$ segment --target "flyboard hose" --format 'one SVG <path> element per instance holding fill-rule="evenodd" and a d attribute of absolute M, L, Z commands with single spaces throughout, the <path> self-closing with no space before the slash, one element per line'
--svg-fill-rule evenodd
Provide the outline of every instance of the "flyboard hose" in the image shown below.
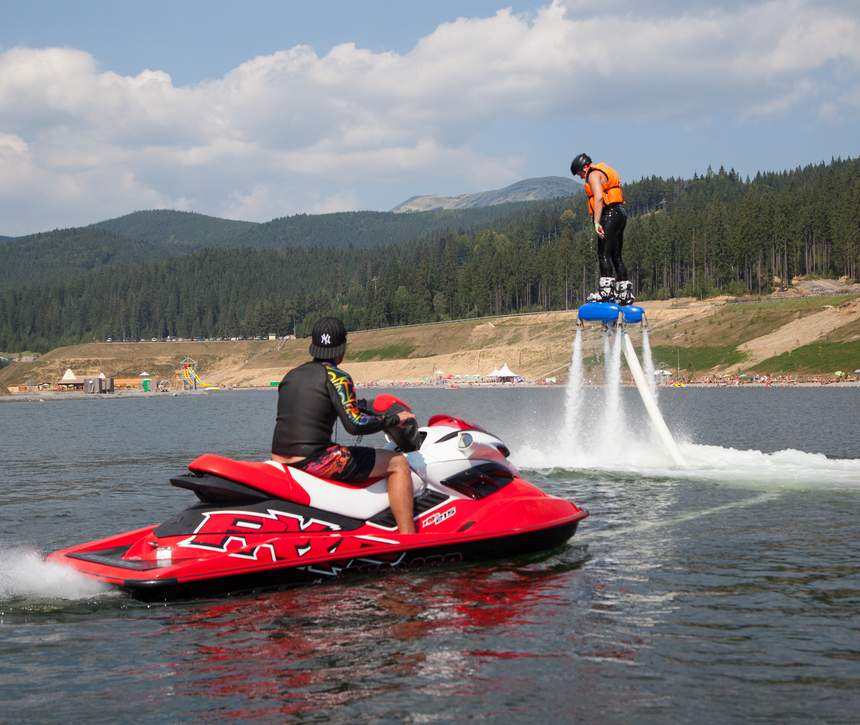
<path fill-rule="evenodd" d="M 623 326 L 623 319 L 619 319 L 619 324 L 622 324 L 623 348 L 625 358 L 643 402 L 647 412 L 661 441 L 675 464 L 680 467 L 685 467 L 686 463 L 664 420 L 654 397 L 651 392 L 629 335 Z"/>

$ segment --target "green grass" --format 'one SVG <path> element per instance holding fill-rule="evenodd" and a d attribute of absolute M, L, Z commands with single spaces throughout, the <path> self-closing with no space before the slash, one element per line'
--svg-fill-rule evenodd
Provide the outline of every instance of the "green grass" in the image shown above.
<path fill-rule="evenodd" d="M 750 369 L 759 372 L 813 372 L 832 373 L 839 370 L 849 373 L 856 369 L 860 369 L 860 341 L 855 341 L 849 342 L 821 342 L 813 343 L 765 360 Z"/>
<path fill-rule="evenodd" d="M 691 372 L 708 370 L 719 365 L 728 365 L 742 362 L 746 355 L 734 346 L 693 346 L 689 347 L 655 346 L 652 350 L 652 355 L 657 367 L 665 366 L 671 369 L 679 368 Z"/>
<path fill-rule="evenodd" d="M 405 342 L 390 344 L 382 347 L 353 351 L 348 351 L 346 359 L 353 362 L 365 362 L 373 360 L 388 360 L 408 358 L 411 354 L 415 352 L 416 346 L 412 343 Z"/>

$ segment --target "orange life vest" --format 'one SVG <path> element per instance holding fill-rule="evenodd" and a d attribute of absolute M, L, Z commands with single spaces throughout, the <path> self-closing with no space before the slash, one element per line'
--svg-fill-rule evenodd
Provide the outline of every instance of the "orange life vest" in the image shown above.
<path fill-rule="evenodd" d="M 588 206 L 589 214 L 593 215 L 594 209 L 594 195 L 591 187 L 588 181 L 588 177 L 593 170 L 597 169 L 605 174 L 606 179 L 602 184 L 603 192 L 602 196 L 604 205 L 624 202 L 621 186 L 620 178 L 616 170 L 606 164 L 602 163 L 592 164 L 586 177 L 585 190 Z"/>

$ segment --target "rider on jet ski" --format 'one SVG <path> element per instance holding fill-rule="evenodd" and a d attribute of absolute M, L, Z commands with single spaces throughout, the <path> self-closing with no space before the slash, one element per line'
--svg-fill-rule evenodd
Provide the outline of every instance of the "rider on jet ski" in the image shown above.
<path fill-rule="evenodd" d="M 351 377 L 339 367 L 345 355 L 347 335 L 343 322 L 336 318 L 323 318 L 314 325 L 309 351 L 314 359 L 288 372 L 279 385 L 277 417 L 272 446 L 272 459 L 316 476 L 343 482 L 357 482 L 373 477 L 388 476 L 388 494 L 391 509 L 401 533 L 416 533 L 413 518 L 413 494 L 411 473 L 405 456 L 389 450 L 358 446 L 343 446 L 331 441 L 335 422 L 338 417 L 350 435 L 364 435 L 395 427 L 415 418 L 414 414 L 407 411 L 378 415 L 359 406 Z"/>

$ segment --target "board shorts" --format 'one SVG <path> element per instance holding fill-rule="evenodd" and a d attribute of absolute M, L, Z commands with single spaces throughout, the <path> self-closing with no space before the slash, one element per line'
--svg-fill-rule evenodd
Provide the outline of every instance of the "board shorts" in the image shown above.
<path fill-rule="evenodd" d="M 341 482 L 359 482 L 368 479 L 376 461 L 376 452 L 374 448 L 359 446 L 348 447 L 334 444 L 320 453 L 290 465 L 312 475 Z"/>

